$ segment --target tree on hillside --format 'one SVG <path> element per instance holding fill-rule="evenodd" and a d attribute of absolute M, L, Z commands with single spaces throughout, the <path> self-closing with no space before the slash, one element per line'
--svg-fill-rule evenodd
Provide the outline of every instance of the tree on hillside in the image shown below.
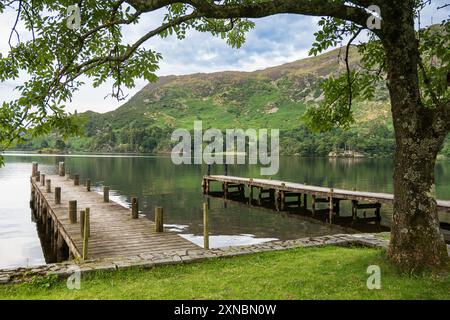
<path fill-rule="evenodd" d="M 59 150 L 59 151 L 63 151 L 66 147 L 66 145 L 64 141 L 60 139 L 57 139 L 55 142 L 55 148 Z"/>
<path fill-rule="evenodd" d="M 325 98 L 323 104 L 308 113 L 309 124 L 321 130 L 337 126 L 347 127 L 352 120 L 352 100 L 372 97 L 378 81 L 385 81 L 389 90 L 396 138 L 394 185 L 394 213 L 389 258 L 398 265 L 412 269 L 445 264 L 449 258 L 439 228 L 434 185 L 434 170 L 436 157 L 450 129 L 449 72 L 450 53 L 448 49 L 450 20 L 442 21 L 440 28 L 431 28 L 417 32 L 414 26 L 421 9 L 432 1 L 406 0 L 216 0 L 79 0 L 78 4 L 81 14 L 81 26 L 77 29 L 77 8 L 71 7 L 71 16 L 67 20 L 67 8 L 72 1 L 34 0 L 0 1 L 0 10 L 15 10 L 18 18 L 12 28 L 9 54 L 0 58 L 0 81 L 17 78 L 21 70 L 31 76 L 19 90 L 22 96 L 17 100 L 3 104 L 0 110 L 0 131 L 2 143 L 30 133 L 38 134 L 50 127 L 61 127 L 70 131 L 71 126 L 61 106 L 81 84 L 80 75 L 93 78 L 95 87 L 111 78 L 114 82 L 111 95 L 121 98 L 123 86 L 132 87 L 136 78 L 141 77 L 154 82 L 160 54 L 141 46 L 149 39 L 155 36 L 184 38 L 189 28 L 223 37 L 230 45 L 238 47 L 244 42 L 245 33 L 255 25 L 250 19 L 285 13 L 323 17 L 320 23 L 322 30 L 317 33 L 312 53 L 316 54 L 349 38 L 348 49 L 361 32 L 369 32 L 369 41 L 359 46 L 363 64 L 357 69 L 350 68 L 347 57 L 350 50 L 344 48 L 343 59 L 347 73 L 324 81 Z M 123 26 L 130 28 L 147 18 L 147 13 L 162 9 L 166 11 L 162 23 L 133 43 L 126 43 L 122 36 Z M 17 28 L 18 23 L 23 23 L 31 36 L 22 40 Z"/>

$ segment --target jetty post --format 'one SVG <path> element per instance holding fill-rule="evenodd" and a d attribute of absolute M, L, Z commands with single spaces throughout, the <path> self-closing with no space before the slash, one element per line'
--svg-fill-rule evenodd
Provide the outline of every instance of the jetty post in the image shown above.
<path fill-rule="evenodd" d="M 110 187 L 108 186 L 103 186 L 103 202 L 108 203 L 109 201 L 109 197 Z"/>
<path fill-rule="evenodd" d="M 207 203 L 203 203 L 203 222 L 204 228 L 203 232 L 204 236 L 204 248 L 205 250 L 209 250 L 209 224 L 208 209 L 208 205 Z"/>
<path fill-rule="evenodd" d="M 55 187 L 55 204 L 61 204 L 61 187 Z"/>
<path fill-rule="evenodd" d="M 138 219 L 139 215 L 139 210 L 138 201 L 137 197 L 132 197 L 131 202 L 132 207 L 132 211 L 131 215 L 132 219 Z"/>
<path fill-rule="evenodd" d="M 59 176 L 64 177 L 66 173 L 65 172 L 65 162 L 59 162 L 58 167 L 58 172 Z"/>
<path fill-rule="evenodd" d="M 71 224 L 73 224 L 77 223 L 77 202 L 76 200 L 73 200 L 69 201 L 69 219 Z"/>
<path fill-rule="evenodd" d="M 155 231 L 158 232 L 162 232 L 164 231 L 163 222 L 163 208 L 161 207 L 155 207 Z"/>

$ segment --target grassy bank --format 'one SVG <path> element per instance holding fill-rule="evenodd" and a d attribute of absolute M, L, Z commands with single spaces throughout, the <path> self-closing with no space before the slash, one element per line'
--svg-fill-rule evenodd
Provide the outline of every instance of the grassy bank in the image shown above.
<path fill-rule="evenodd" d="M 434 273 L 428 273 L 412 276 L 399 273 L 386 262 L 383 251 L 374 249 L 355 248 L 325 247 L 272 252 L 232 258 L 214 260 L 184 265 L 165 266 L 148 270 L 132 269 L 109 273 L 99 273 L 83 276 L 80 290 L 68 290 L 64 281 L 52 279 L 35 279 L 32 283 L 0 286 L 0 299 L 7 299 L 450 299 L 450 270 Z M 366 272 L 368 265 L 379 265 L 381 269 L 381 290 L 367 290 L 366 281 L 369 276 Z"/>

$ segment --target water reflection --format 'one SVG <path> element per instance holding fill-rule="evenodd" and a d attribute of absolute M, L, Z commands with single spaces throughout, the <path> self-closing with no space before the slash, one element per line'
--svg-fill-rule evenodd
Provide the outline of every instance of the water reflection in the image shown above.
<path fill-rule="evenodd" d="M 345 232 L 349 230 L 338 226 L 331 226 L 307 217 L 285 213 L 279 213 L 218 198 L 204 198 L 201 189 L 201 178 L 207 170 L 206 166 L 194 165 L 173 166 L 169 157 L 125 157 L 72 155 L 68 156 L 8 155 L 6 159 L 6 167 L 0 169 L 0 267 L 40 264 L 44 262 L 44 257 L 36 230 L 36 225 L 30 221 L 29 201 L 30 193 L 29 178 L 32 160 L 39 162 L 41 172 L 56 173 L 56 166 L 59 161 L 66 161 L 66 171 L 80 174 L 81 181 L 87 178 L 91 178 L 93 190 L 100 191 L 103 184 L 111 187 L 111 199 L 129 208 L 131 196 L 139 197 L 140 214 L 152 219 L 155 206 L 164 206 L 165 229 L 178 232 L 192 241 L 202 243 L 203 226 L 202 203 L 209 200 L 210 206 L 210 241 L 211 247 L 217 246 L 254 243 L 271 239 L 289 239 Z M 338 159 L 313 159 L 293 157 L 281 157 L 280 162 L 280 173 L 272 178 L 337 188 L 365 190 L 377 192 L 392 192 L 392 161 L 388 159 L 366 159 L 354 161 Z M 450 177 L 450 161 L 439 161 L 436 167 L 436 186 L 438 197 L 442 199 L 450 199 L 450 184 L 446 183 Z M 258 166 L 251 165 L 229 166 L 229 174 L 247 177 L 258 177 L 260 171 Z M 383 205 L 383 223 L 390 224 L 390 208 Z M 340 210 L 344 213 L 350 213 L 350 205 L 343 202 Z M 212 173 L 222 173 L 222 168 L 215 167 Z M 448 215 L 441 215 L 441 219 L 450 221 Z"/>
<path fill-rule="evenodd" d="M 278 238 L 255 238 L 255 235 L 249 234 L 243 234 L 239 235 L 227 235 L 209 236 L 209 248 L 216 248 L 232 246 L 249 245 L 257 244 L 275 240 Z M 200 236 L 192 234 L 182 234 L 181 236 L 186 239 L 196 244 L 201 247 L 203 247 L 203 236 Z"/>

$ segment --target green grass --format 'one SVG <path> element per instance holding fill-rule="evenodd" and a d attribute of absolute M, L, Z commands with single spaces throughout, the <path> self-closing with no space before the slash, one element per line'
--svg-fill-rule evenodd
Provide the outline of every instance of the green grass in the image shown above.
<path fill-rule="evenodd" d="M 357 248 L 325 247 L 273 252 L 223 259 L 219 259 L 183 265 L 164 266 L 148 270 L 132 269 L 109 273 L 97 273 L 83 277 L 80 290 L 68 290 L 64 281 L 35 279 L 32 283 L 0 286 L 0 298 L 5 299 L 450 299 L 450 277 L 449 270 L 412 276 L 400 273 L 386 262 L 384 250 Z M 366 281 L 369 276 L 366 272 L 368 265 L 379 265 L 381 269 L 381 290 L 367 290 Z"/>

